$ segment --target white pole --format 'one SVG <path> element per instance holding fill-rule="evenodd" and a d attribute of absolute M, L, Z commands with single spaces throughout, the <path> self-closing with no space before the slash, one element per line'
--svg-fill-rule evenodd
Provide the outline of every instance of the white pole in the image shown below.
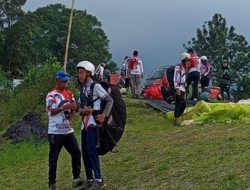
<path fill-rule="evenodd" d="M 64 60 L 64 71 L 66 72 L 67 63 L 68 55 L 69 43 L 71 31 L 72 22 L 74 7 L 74 0 L 72 0 L 72 3 L 70 15 L 69 24 L 67 37 L 66 46 Z"/>

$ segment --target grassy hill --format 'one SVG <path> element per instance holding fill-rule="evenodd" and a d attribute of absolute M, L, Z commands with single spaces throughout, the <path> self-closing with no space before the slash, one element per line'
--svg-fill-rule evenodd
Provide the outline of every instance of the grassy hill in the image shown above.
<path fill-rule="evenodd" d="M 138 190 L 181 189 L 195 189 L 199 190 L 222 189 L 228 190 L 241 189 L 250 189 L 250 125 L 239 124 L 237 125 L 224 124 L 197 126 L 173 127 L 171 122 L 166 119 L 165 115 L 145 105 L 144 100 L 136 100 L 126 99 L 128 114 L 126 130 L 117 148 L 118 153 L 109 153 L 101 158 L 101 166 L 103 175 L 108 185 L 106 189 L 113 190 L 121 190 L 134 189 Z M 23 190 L 48 189 L 47 183 L 48 163 L 48 144 L 34 145 L 31 143 L 26 143 L 15 145 L 8 143 L 0 143 L 0 189 L 9 190 Z M 59 158 L 57 181 L 59 190 L 66 190 L 71 189 L 71 163 L 69 155 L 63 150 Z M 79 141 L 79 118 L 74 125 Z M 82 167 L 82 177 L 85 178 L 84 169 Z"/>

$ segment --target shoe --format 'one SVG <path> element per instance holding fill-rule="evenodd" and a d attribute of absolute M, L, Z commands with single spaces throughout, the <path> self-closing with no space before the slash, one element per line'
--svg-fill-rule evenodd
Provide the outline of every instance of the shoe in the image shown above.
<path fill-rule="evenodd" d="M 179 118 L 175 118 L 173 122 L 173 125 L 176 126 L 181 126 L 181 123 Z"/>
<path fill-rule="evenodd" d="M 72 186 L 73 188 L 80 187 L 82 186 L 84 182 L 81 178 L 76 178 L 78 179 L 73 179 L 72 184 Z"/>
<path fill-rule="evenodd" d="M 49 186 L 50 190 L 56 190 L 57 189 L 56 184 L 55 182 L 54 184 L 52 184 Z"/>
<path fill-rule="evenodd" d="M 104 180 L 100 181 L 102 182 L 96 181 L 94 188 L 93 186 L 93 189 L 90 190 L 95 190 L 104 189 L 102 188 L 106 187 L 106 182 L 105 184 Z"/>
<path fill-rule="evenodd" d="M 92 189 L 94 187 L 95 183 L 94 182 L 96 181 L 92 180 L 88 180 L 87 182 L 83 183 L 83 185 L 77 190 L 83 190 Z"/>

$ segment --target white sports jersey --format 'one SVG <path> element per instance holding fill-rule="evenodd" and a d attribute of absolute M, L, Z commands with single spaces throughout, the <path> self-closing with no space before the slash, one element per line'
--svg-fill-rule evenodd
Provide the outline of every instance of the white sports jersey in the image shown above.
<path fill-rule="evenodd" d="M 46 101 L 46 110 L 48 114 L 49 118 L 48 130 L 48 134 L 68 134 L 74 132 L 73 128 L 71 126 L 70 122 L 66 117 L 65 112 L 63 112 L 63 111 L 57 114 L 52 116 L 50 110 L 53 109 L 60 107 L 60 104 L 74 101 L 75 103 L 75 100 L 72 93 L 68 90 L 55 90 L 56 89 L 53 90 L 47 94 Z"/>

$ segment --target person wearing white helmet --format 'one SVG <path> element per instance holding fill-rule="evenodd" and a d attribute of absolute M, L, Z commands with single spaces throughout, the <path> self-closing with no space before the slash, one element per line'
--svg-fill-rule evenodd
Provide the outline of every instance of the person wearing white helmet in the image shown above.
<path fill-rule="evenodd" d="M 202 56 L 200 57 L 201 63 L 201 80 L 200 80 L 202 91 L 204 91 L 204 88 L 209 86 L 209 84 L 211 77 L 211 73 L 212 69 L 210 63 L 209 65 L 208 60 L 206 56 Z"/>
<path fill-rule="evenodd" d="M 200 79 L 200 60 L 195 51 L 191 48 L 189 49 L 188 50 L 189 55 L 190 53 L 191 58 L 190 62 L 188 66 L 187 84 L 187 88 L 189 89 L 189 86 L 192 82 L 192 94 L 190 99 L 193 100 L 197 100 L 199 95 L 198 86 Z"/>
<path fill-rule="evenodd" d="M 187 87 L 186 80 L 186 70 L 190 61 L 191 57 L 189 53 L 184 52 L 184 53 L 181 54 L 181 63 L 176 66 L 175 68 L 174 75 L 174 80 L 173 78 L 174 83 L 174 87 L 176 91 L 175 107 L 174 114 L 174 125 L 180 125 L 180 117 L 183 113 L 186 107 L 186 85 Z"/>
<path fill-rule="evenodd" d="M 100 84 L 94 82 L 92 78 L 95 73 L 95 67 L 91 62 L 87 61 L 82 61 L 77 64 L 78 75 L 78 79 L 81 85 L 81 93 L 80 104 L 81 106 L 80 111 L 82 118 L 82 126 L 81 139 L 82 155 L 86 174 L 87 182 L 80 188 L 81 190 L 90 188 L 95 189 L 99 189 L 106 186 L 101 175 L 99 156 L 96 148 L 98 140 L 98 128 L 108 115 L 110 114 L 113 103 L 113 101 L 109 94 L 103 88 Z M 101 101 L 103 100 L 105 101 L 105 106 L 103 110 L 101 107 Z"/>

